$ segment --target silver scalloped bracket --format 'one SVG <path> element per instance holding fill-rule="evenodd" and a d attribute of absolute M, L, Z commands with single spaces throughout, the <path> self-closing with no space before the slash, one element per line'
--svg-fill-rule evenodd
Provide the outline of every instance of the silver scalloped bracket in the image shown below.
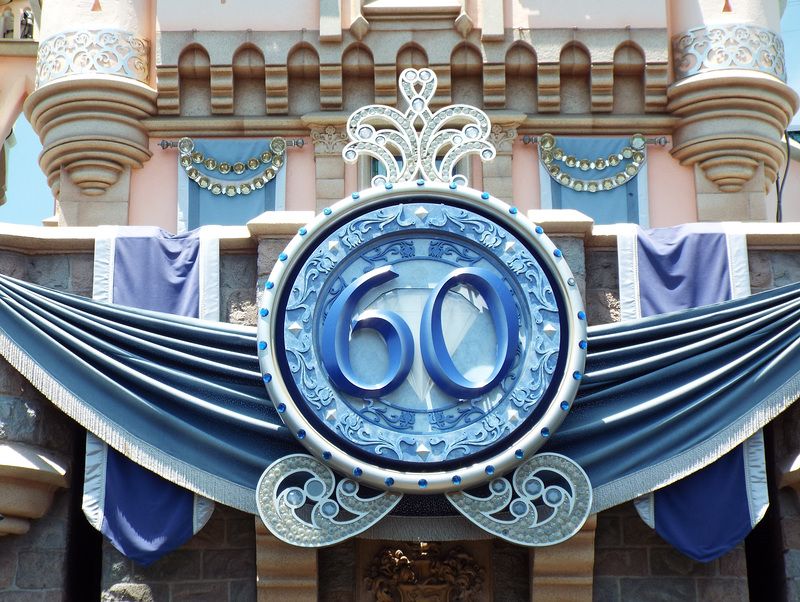
<path fill-rule="evenodd" d="M 302 454 L 293 454 L 277 460 L 266 469 L 259 480 L 256 491 L 256 501 L 259 514 L 267 528 L 278 538 L 293 545 L 304 547 L 318 547 L 330 545 L 352 537 L 372 526 L 393 509 L 403 496 L 399 493 L 385 492 L 370 498 L 359 497 L 360 484 L 351 479 L 343 479 L 337 483 L 332 471 L 316 458 Z"/>
<path fill-rule="evenodd" d="M 513 543 L 529 546 L 544 546 L 557 544 L 570 538 L 580 530 L 589 515 L 592 503 L 592 489 L 588 477 L 580 466 L 568 458 L 559 454 L 546 453 L 537 455 L 518 467 L 513 474 L 513 487 L 506 478 L 499 478 L 488 483 L 489 497 L 479 497 L 463 492 L 446 493 L 449 500 L 464 516 L 483 529 Z"/>
<path fill-rule="evenodd" d="M 369 105 L 354 112 L 348 119 L 347 130 L 350 141 L 343 150 L 343 157 L 346 163 L 354 163 L 363 154 L 377 159 L 385 168 L 385 175 L 378 175 L 372 178 L 372 186 L 411 180 L 418 177 L 428 181 L 467 184 L 466 176 L 453 173 L 457 162 L 467 155 L 478 154 L 483 161 L 491 161 L 496 155 L 496 150 L 488 140 L 492 128 L 487 114 L 477 108 L 463 104 L 450 105 L 433 112 L 429 107 L 437 89 L 437 77 L 431 69 L 405 69 L 399 77 L 399 89 L 408 106 L 405 114 L 392 107 L 381 105 Z"/>

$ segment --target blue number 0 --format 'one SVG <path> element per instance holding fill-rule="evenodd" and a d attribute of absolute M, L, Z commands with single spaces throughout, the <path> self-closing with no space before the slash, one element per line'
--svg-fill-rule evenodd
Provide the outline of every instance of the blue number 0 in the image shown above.
<path fill-rule="evenodd" d="M 481 268 L 460 268 L 451 272 L 435 287 L 424 308 L 421 323 L 420 341 L 423 363 L 431 378 L 446 394 L 459 398 L 474 398 L 493 388 L 503 377 L 513 361 L 519 334 L 518 313 L 512 296 L 502 279 L 489 270 Z M 390 266 L 385 266 L 371 271 L 355 280 L 343 291 L 330 308 L 321 333 L 321 359 L 333 383 L 345 394 L 366 398 L 375 398 L 391 392 L 398 387 L 410 372 L 414 351 L 413 336 L 406 322 L 395 312 L 367 310 L 352 325 L 348 322 L 359 302 L 369 290 L 399 276 Z M 489 376 L 480 382 L 474 382 L 465 378 L 455 366 L 445 344 L 442 321 L 442 306 L 447 293 L 460 283 L 472 286 L 485 300 L 494 324 L 497 341 L 497 354 L 494 368 Z M 359 382 L 352 369 L 349 356 L 350 333 L 362 328 L 369 328 L 378 332 L 385 340 L 389 354 L 389 367 L 383 380 L 372 387 Z"/>

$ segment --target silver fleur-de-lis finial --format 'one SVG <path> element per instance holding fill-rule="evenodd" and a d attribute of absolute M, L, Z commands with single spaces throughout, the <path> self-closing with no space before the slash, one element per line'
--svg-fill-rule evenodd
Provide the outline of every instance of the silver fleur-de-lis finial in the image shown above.
<path fill-rule="evenodd" d="M 495 148 L 487 140 L 491 130 L 489 118 L 484 112 L 474 107 L 462 104 L 450 105 L 432 113 L 428 106 L 437 90 L 437 77 L 431 69 L 406 69 L 401 74 L 399 80 L 401 94 L 408 103 L 408 109 L 403 113 L 392 107 L 381 105 L 369 105 L 354 112 L 348 119 L 347 132 L 351 141 L 345 147 L 342 154 L 346 163 L 354 163 L 360 155 L 368 155 L 380 161 L 385 167 L 386 175 L 376 175 L 371 182 L 373 186 L 391 182 L 408 181 L 418 177 L 430 181 L 467 184 L 466 176 L 452 173 L 458 161 L 466 155 L 478 154 L 483 161 L 491 161 L 496 155 Z"/>

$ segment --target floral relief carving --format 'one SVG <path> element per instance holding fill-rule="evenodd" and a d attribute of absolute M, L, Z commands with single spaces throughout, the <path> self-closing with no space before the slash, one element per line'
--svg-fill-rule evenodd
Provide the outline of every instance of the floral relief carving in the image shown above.
<path fill-rule="evenodd" d="M 491 129 L 488 140 L 496 148 L 498 153 L 510 154 L 512 151 L 512 146 L 517 136 L 517 131 L 516 127 L 504 127 L 498 124 L 494 124 Z"/>
<path fill-rule="evenodd" d="M 311 126 L 311 138 L 312 142 L 315 146 L 315 154 L 320 155 L 341 155 L 342 151 L 348 140 L 348 136 L 343 127 L 337 127 L 333 125 L 328 125 L 324 127 L 316 126 Z"/>

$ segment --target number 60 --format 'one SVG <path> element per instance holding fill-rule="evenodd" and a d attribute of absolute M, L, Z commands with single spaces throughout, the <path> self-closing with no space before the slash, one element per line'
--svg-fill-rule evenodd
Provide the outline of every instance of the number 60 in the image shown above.
<path fill-rule="evenodd" d="M 452 271 L 436 285 L 426 303 L 420 324 L 420 345 L 423 363 L 433 382 L 448 395 L 461 399 L 474 398 L 493 388 L 504 376 L 514 359 L 519 332 L 518 313 L 512 295 L 501 278 L 485 268 L 459 268 Z M 400 385 L 410 372 L 414 354 L 414 338 L 408 325 L 397 313 L 381 310 L 369 310 L 362 312 L 352 324 L 350 320 L 359 302 L 369 290 L 399 276 L 391 266 L 385 266 L 371 271 L 353 281 L 340 295 L 332 305 L 323 326 L 321 336 L 321 359 L 332 381 L 343 393 L 364 398 L 376 398 L 392 392 Z M 446 347 L 442 321 L 442 306 L 447 293 L 458 284 L 470 285 L 483 297 L 493 321 L 497 340 L 496 363 L 489 377 L 477 382 L 466 379 L 456 367 Z M 370 385 L 359 382 L 352 369 L 349 353 L 350 333 L 363 328 L 373 329 L 382 336 L 388 348 L 389 364 L 386 376 L 378 383 Z"/>

